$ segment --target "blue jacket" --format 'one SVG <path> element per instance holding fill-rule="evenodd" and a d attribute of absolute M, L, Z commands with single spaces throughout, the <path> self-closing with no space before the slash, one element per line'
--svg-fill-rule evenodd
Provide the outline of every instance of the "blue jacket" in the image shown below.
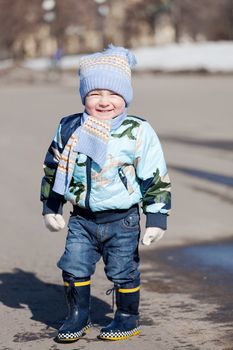
<path fill-rule="evenodd" d="M 112 131 L 108 145 L 106 161 L 102 169 L 97 164 L 84 154 L 78 153 L 71 183 L 67 192 L 63 197 L 52 190 L 57 168 L 58 162 L 55 157 L 56 151 L 61 154 L 72 133 L 81 125 L 82 114 L 76 114 L 63 118 L 60 123 L 55 136 L 47 152 L 44 164 L 44 169 L 45 175 L 42 180 L 41 195 L 41 199 L 44 205 L 43 211 L 43 215 L 49 213 L 62 213 L 62 207 L 65 202 L 69 201 L 74 205 L 96 212 L 112 209 L 127 209 L 140 202 L 143 210 L 147 217 L 146 224 L 147 227 L 155 226 L 166 230 L 166 221 L 170 208 L 170 181 L 167 173 L 167 169 L 159 139 L 153 129 L 147 121 L 138 117 L 128 115 L 118 129 Z"/>

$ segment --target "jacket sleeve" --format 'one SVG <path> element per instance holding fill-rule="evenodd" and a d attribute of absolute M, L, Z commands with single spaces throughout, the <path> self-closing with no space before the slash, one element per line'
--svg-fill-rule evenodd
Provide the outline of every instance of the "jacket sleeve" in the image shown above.
<path fill-rule="evenodd" d="M 40 199 L 43 203 L 43 208 L 42 215 L 50 213 L 56 213 L 62 214 L 62 209 L 65 202 L 64 196 L 55 193 L 52 189 L 54 183 L 57 167 L 59 162 L 60 156 L 64 147 L 62 140 L 61 133 L 61 122 L 57 129 L 56 133 L 48 150 L 46 154 L 43 167 L 44 167 L 44 177 L 42 178 L 41 187 Z"/>
<path fill-rule="evenodd" d="M 136 145 L 136 164 L 135 162 L 136 173 L 140 183 L 142 195 L 142 208 L 145 215 L 146 213 L 146 227 L 159 227 L 166 231 L 167 225 L 167 217 L 171 208 L 171 186 L 163 153 L 160 142 L 155 132 L 148 122 L 143 122 L 140 126 L 138 133 Z"/>

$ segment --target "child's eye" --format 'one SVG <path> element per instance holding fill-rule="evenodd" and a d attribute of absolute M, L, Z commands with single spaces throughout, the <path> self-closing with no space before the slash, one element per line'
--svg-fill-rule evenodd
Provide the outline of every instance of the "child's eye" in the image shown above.
<path fill-rule="evenodd" d="M 89 96 L 98 96 L 100 94 L 97 92 L 93 92 L 89 94 L 87 95 Z"/>

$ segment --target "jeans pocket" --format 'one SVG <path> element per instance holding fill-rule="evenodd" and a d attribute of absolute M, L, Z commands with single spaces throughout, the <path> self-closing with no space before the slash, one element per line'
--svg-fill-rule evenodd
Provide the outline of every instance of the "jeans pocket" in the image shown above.
<path fill-rule="evenodd" d="M 125 228 L 130 228 L 134 229 L 138 228 L 139 224 L 139 215 L 137 214 L 129 214 L 128 216 L 122 219 L 122 223 Z"/>

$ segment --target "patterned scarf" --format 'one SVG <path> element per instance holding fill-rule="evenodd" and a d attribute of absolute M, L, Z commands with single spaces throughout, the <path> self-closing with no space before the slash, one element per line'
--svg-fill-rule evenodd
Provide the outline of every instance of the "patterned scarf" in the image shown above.
<path fill-rule="evenodd" d="M 70 182 L 72 178 L 74 167 L 77 155 L 74 151 L 74 148 L 78 140 L 77 133 L 77 129 L 76 129 L 69 139 L 60 157 L 56 173 L 55 182 L 54 181 L 53 191 L 62 195 L 64 195 L 66 192 L 69 186 Z"/>
<path fill-rule="evenodd" d="M 56 174 L 53 190 L 55 192 L 64 195 L 68 190 L 72 177 L 77 156 L 77 152 L 82 153 L 88 156 L 102 168 L 106 160 L 107 152 L 107 148 L 110 137 L 111 130 L 117 129 L 127 116 L 126 111 L 114 119 L 108 120 L 100 120 L 91 116 L 84 112 L 82 118 L 82 125 L 76 129 L 74 133 L 72 134 L 65 147 L 60 158 Z"/>

